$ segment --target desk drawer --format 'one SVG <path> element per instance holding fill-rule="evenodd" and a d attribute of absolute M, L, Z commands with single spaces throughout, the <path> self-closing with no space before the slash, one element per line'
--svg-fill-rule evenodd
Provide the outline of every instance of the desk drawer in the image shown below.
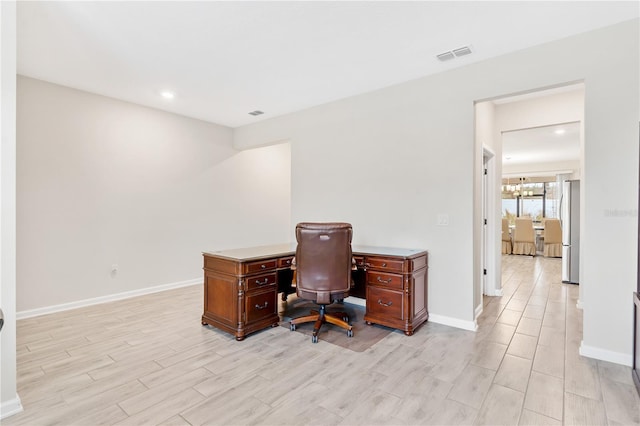
<path fill-rule="evenodd" d="M 293 256 L 289 256 L 284 258 L 278 259 L 278 268 L 284 268 L 291 267 L 293 258 Z"/>
<path fill-rule="evenodd" d="M 392 274 L 381 272 L 373 271 L 369 270 L 367 273 L 367 281 L 368 285 L 383 286 L 401 290 L 403 289 L 403 275 L 396 274 Z"/>
<path fill-rule="evenodd" d="M 249 274 L 252 273 L 271 270 L 276 268 L 277 264 L 277 259 L 272 259 L 268 260 L 249 263 L 245 264 L 245 273 Z"/>
<path fill-rule="evenodd" d="M 247 289 L 248 291 L 260 288 L 263 288 L 276 283 L 276 271 L 271 273 L 264 274 L 248 277 L 247 278 Z"/>
<path fill-rule="evenodd" d="M 255 321 L 274 315 L 277 309 L 277 295 L 275 287 L 273 291 L 263 292 L 252 294 L 248 294 L 246 297 L 246 303 L 245 307 L 246 311 L 246 323 L 250 324 Z"/>
<path fill-rule="evenodd" d="M 382 270 L 403 273 L 404 260 L 398 260 L 390 259 L 382 257 L 367 257 L 365 260 L 365 265 L 369 268 L 378 270 Z"/>
<path fill-rule="evenodd" d="M 403 293 L 399 292 L 382 289 L 377 287 L 370 286 L 367 288 L 366 303 L 367 314 L 373 317 L 384 318 L 391 320 L 395 319 L 399 320 L 403 320 Z"/>

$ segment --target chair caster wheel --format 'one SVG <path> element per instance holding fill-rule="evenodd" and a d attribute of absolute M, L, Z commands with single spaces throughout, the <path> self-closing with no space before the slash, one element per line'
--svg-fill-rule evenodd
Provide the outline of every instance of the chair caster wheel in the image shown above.
<path fill-rule="evenodd" d="M 317 343 L 318 341 L 318 337 L 316 336 L 312 336 L 312 343 Z"/>
<path fill-rule="evenodd" d="M 296 329 L 296 324 L 291 323 L 290 326 L 290 331 L 295 331 Z"/>
<path fill-rule="evenodd" d="M 347 336 L 349 337 L 353 337 L 353 330 L 347 330 Z"/>

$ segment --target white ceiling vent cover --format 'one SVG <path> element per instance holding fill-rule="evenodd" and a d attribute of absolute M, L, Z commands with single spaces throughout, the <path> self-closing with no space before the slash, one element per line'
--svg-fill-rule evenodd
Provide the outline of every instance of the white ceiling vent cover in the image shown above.
<path fill-rule="evenodd" d="M 437 55 L 437 59 L 438 59 L 441 61 L 447 61 L 455 58 L 453 52 L 449 51 Z"/>
<path fill-rule="evenodd" d="M 470 48 L 471 47 L 466 46 L 453 50 L 453 54 L 457 57 L 468 55 L 472 53 L 472 52 Z"/>
<path fill-rule="evenodd" d="M 464 46 L 459 48 L 436 55 L 437 59 L 441 61 L 447 61 L 459 57 L 471 54 L 472 52 L 471 47 L 467 46 Z"/>

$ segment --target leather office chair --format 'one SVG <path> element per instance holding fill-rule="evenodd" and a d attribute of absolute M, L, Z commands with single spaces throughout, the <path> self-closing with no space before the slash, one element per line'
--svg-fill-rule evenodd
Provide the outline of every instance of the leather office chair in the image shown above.
<path fill-rule="evenodd" d="M 343 312 L 326 313 L 326 306 L 337 300 L 341 300 L 348 296 L 351 285 L 352 257 L 351 241 L 352 237 L 352 226 L 347 223 L 307 223 L 299 223 L 296 227 L 296 239 L 298 244 L 296 249 L 295 264 L 295 272 L 296 294 L 301 298 L 315 301 L 320 307 L 319 311 L 311 311 L 311 315 L 292 319 L 290 325 L 291 332 L 295 330 L 298 323 L 315 322 L 312 339 L 312 343 L 317 343 L 320 327 L 325 323 L 330 323 L 347 330 L 347 337 L 353 337 L 353 331 L 347 314 Z"/>
<path fill-rule="evenodd" d="M 543 255 L 546 257 L 562 257 L 562 234 L 560 220 L 558 219 L 546 219 L 544 222 L 544 242 Z"/>
<path fill-rule="evenodd" d="M 529 255 L 534 256 L 536 255 L 535 233 L 534 231 L 532 219 L 523 217 L 519 218 L 516 218 L 513 242 L 513 254 Z"/>
<path fill-rule="evenodd" d="M 504 218 L 502 220 L 502 254 L 512 254 L 512 241 L 509 229 L 508 223 L 508 219 Z"/>

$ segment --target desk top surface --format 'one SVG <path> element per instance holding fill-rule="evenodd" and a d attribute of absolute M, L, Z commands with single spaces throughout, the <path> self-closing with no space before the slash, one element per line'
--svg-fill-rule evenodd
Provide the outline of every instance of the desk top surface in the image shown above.
<path fill-rule="evenodd" d="M 280 244 L 215 251 L 203 252 L 204 255 L 227 258 L 238 261 L 245 261 L 277 257 L 282 257 L 295 254 L 297 243 L 284 243 Z M 352 245 L 352 251 L 354 255 L 378 255 L 393 256 L 405 258 L 412 258 L 426 253 L 426 250 L 416 249 L 395 248 L 357 245 Z"/>

